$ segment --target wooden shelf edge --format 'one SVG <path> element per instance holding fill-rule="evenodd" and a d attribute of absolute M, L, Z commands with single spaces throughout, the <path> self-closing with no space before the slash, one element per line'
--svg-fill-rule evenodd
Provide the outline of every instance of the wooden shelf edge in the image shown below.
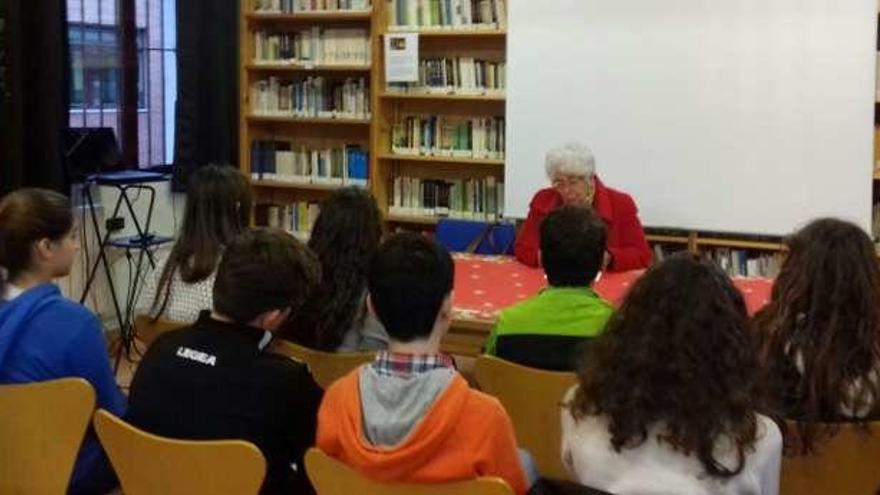
<path fill-rule="evenodd" d="M 873 174 L 873 179 L 876 180 L 880 180 L 880 170 L 875 170 Z"/>
<path fill-rule="evenodd" d="M 493 101 L 502 102 L 506 101 L 506 95 L 488 95 L 448 94 L 426 93 L 414 93 L 390 92 L 386 91 L 379 94 L 379 97 L 385 99 L 400 99 L 423 100 L 452 100 L 475 101 Z"/>
<path fill-rule="evenodd" d="M 248 115 L 245 119 L 250 122 L 271 122 L 297 124 L 317 124 L 340 125 L 364 125 L 369 126 L 373 120 L 369 119 L 332 118 L 321 118 L 313 117 L 309 118 L 272 116 Z"/>
<path fill-rule="evenodd" d="M 300 64 L 278 64 L 256 63 L 251 62 L 245 65 L 246 70 L 255 71 L 279 71 L 302 72 L 371 72 L 372 65 L 352 65 L 318 64 L 311 66 Z"/>
<path fill-rule="evenodd" d="M 420 37 L 505 37 L 508 32 L 504 29 L 423 29 L 416 28 L 414 29 L 387 30 L 383 33 L 392 35 L 411 32 L 418 33 Z"/>
<path fill-rule="evenodd" d="M 449 157 L 426 156 L 420 155 L 401 155 L 389 153 L 382 153 L 377 156 L 378 159 L 385 160 L 410 161 L 415 162 L 428 162 L 441 163 L 462 164 L 475 165 L 502 166 L 506 163 L 503 159 L 477 159 L 471 158 Z"/>
<path fill-rule="evenodd" d="M 649 242 L 661 243 L 680 244 L 686 244 L 690 243 L 688 237 L 673 236 L 661 235 L 656 235 L 646 234 L 646 240 Z"/>
<path fill-rule="evenodd" d="M 430 225 L 435 225 L 440 221 L 440 217 L 409 215 L 388 214 L 384 218 L 386 222 L 395 223 L 407 224 Z"/>
<path fill-rule="evenodd" d="M 266 13 L 248 12 L 246 15 L 247 20 L 260 21 L 355 21 L 359 20 L 368 21 L 372 19 L 372 10 L 366 10 L 364 11 L 320 11 L 289 13 Z"/>
<path fill-rule="evenodd" d="M 702 246 L 717 247 L 739 249 L 748 249 L 772 251 L 783 251 L 787 248 L 783 244 L 779 243 L 731 239 L 701 238 L 697 237 L 696 242 L 696 246 Z"/>
<path fill-rule="evenodd" d="M 267 188 L 292 189 L 297 190 L 326 191 L 333 191 L 346 186 L 347 185 L 329 184 L 309 184 L 272 180 L 264 180 L 252 179 L 250 184 L 254 187 Z"/>

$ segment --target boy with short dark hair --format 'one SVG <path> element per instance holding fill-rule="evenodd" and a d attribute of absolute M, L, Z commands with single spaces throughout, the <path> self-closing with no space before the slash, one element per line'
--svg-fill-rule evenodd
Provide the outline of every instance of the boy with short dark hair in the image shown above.
<path fill-rule="evenodd" d="M 600 334 L 613 311 L 613 307 L 592 290 L 591 285 L 602 267 L 606 242 L 606 230 L 603 221 L 589 209 L 576 206 L 564 206 L 550 213 L 541 224 L 540 231 L 541 260 L 549 285 L 537 295 L 501 312 L 488 340 L 486 353 L 531 367 L 569 372 L 575 368 L 577 350 L 583 342 Z"/>
<path fill-rule="evenodd" d="M 314 255 L 291 236 L 281 231 L 261 229 L 246 233 L 227 245 L 218 269 L 213 291 L 213 313 L 204 312 L 193 326 L 166 334 L 157 339 L 143 358 L 132 382 L 128 421 L 151 433 L 172 438 L 200 440 L 221 439 L 241 439 L 255 443 L 267 458 L 267 472 L 261 493 L 311 493 L 302 460 L 305 450 L 314 444 L 316 414 L 322 393 L 303 364 L 265 352 L 274 332 L 300 305 L 319 278 L 319 266 Z"/>
<path fill-rule="evenodd" d="M 472 389 L 456 371 L 451 358 L 439 352 L 441 340 L 449 328 L 454 267 L 451 257 L 440 245 L 418 234 L 397 234 L 388 239 L 380 248 L 371 265 L 369 277 L 369 304 L 390 335 L 389 350 L 379 353 L 375 362 L 352 372 L 332 385 L 328 390 L 319 412 L 317 444 L 321 450 L 358 470 L 367 477 L 386 482 L 439 483 L 489 476 L 501 477 L 519 494 L 526 493 L 528 486 L 519 458 L 511 421 L 497 400 Z"/>

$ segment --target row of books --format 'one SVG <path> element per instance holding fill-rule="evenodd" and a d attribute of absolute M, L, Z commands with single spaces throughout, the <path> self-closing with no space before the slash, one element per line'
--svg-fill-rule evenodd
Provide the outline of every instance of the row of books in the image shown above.
<path fill-rule="evenodd" d="M 278 228 L 290 232 L 301 240 L 308 237 L 317 218 L 320 211 L 319 203 L 301 201 L 285 205 L 268 205 L 267 210 L 267 226 L 273 228 Z"/>
<path fill-rule="evenodd" d="M 260 31 L 254 32 L 254 64 L 260 64 L 349 65 L 369 65 L 371 58 L 371 44 L 368 30 L 363 28 L 323 28 L 314 26 L 309 28 L 284 32 Z"/>
<path fill-rule="evenodd" d="M 270 78 L 253 83 L 251 98 L 253 112 L 257 115 L 266 116 L 279 116 L 366 119 L 370 118 L 369 89 L 365 78 L 348 78 L 343 81 L 329 80 L 323 77 L 309 77 L 301 80 L 285 81 L 275 77 Z"/>
<path fill-rule="evenodd" d="M 260 14 L 292 13 L 309 12 L 332 11 L 368 11 L 371 7 L 370 0 L 255 0 L 254 11 Z"/>
<path fill-rule="evenodd" d="M 434 115 L 402 115 L 392 126 L 392 152 L 401 155 L 414 155 L 468 158 L 503 159 L 505 146 L 505 119 L 501 117 L 477 117 Z"/>
<path fill-rule="evenodd" d="M 491 176 L 480 179 L 459 179 L 455 180 L 423 179 L 415 177 L 398 176 L 393 179 L 393 191 L 388 213 L 400 216 L 431 216 L 494 221 L 503 216 L 504 194 L 504 184 Z"/>
<path fill-rule="evenodd" d="M 387 0 L 389 12 L 389 29 L 393 31 L 400 30 L 410 30 L 416 28 L 476 29 L 505 29 L 507 24 L 506 17 L 506 0 Z"/>
<path fill-rule="evenodd" d="M 369 157 L 367 151 L 359 145 L 350 145 L 326 148 L 308 147 L 304 145 L 296 146 L 288 141 L 254 140 L 251 145 L 251 165 L 252 177 L 257 180 L 272 180 L 297 184 L 350 185 L 367 187 L 369 176 Z"/>
<path fill-rule="evenodd" d="M 502 94 L 506 86 L 506 62 L 496 62 L 476 59 L 472 57 L 457 57 L 453 58 L 422 59 L 419 63 L 419 82 L 407 83 L 389 83 L 387 91 L 396 92 L 409 92 L 416 93 L 420 92 L 442 94 Z"/>
<path fill-rule="evenodd" d="M 729 248 L 718 247 L 709 251 L 705 254 L 716 263 L 720 268 L 733 277 L 755 277 L 774 278 L 778 275 L 783 259 L 782 255 L 778 253 L 761 253 Z M 657 243 L 653 246 L 654 258 L 656 262 L 662 261 L 673 254 L 687 249 L 683 246 L 679 245 L 670 246 Z"/>

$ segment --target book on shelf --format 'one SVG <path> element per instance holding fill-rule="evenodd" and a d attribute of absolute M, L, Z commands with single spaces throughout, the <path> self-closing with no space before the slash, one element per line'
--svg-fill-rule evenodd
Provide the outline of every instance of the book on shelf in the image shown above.
<path fill-rule="evenodd" d="M 306 240 L 310 234 L 313 226 L 320 211 L 319 203 L 301 201 L 283 205 L 268 205 L 266 209 L 266 227 L 282 229 L 292 234 L 301 240 Z"/>
<path fill-rule="evenodd" d="M 405 156 L 434 156 L 454 158 L 503 159 L 505 146 L 505 117 L 483 117 L 432 115 L 401 115 L 393 125 L 391 149 L 393 154 Z"/>
<path fill-rule="evenodd" d="M 433 179 L 425 179 L 416 177 L 398 176 L 393 179 L 392 195 L 389 213 L 397 216 L 442 217 L 487 221 L 496 221 L 503 216 L 504 194 L 504 183 L 491 176 L 479 179 L 457 179 L 453 180 Z"/>
<path fill-rule="evenodd" d="M 339 186 L 352 185 L 366 187 L 369 179 L 368 168 L 369 159 L 367 151 L 359 145 L 349 145 L 325 148 L 309 147 L 303 144 L 297 145 L 288 141 L 256 140 L 251 143 L 251 175 L 254 180 L 268 180 L 305 185 L 334 185 Z"/>
<path fill-rule="evenodd" d="M 456 29 L 460 30 L 477 29 L 507 29 L 506 0 L 386 0 L 388 4 L 389 31 L 404 31 L 418 29 Z"/>
<path fill-rule="evenodd" d="M 368 29 L 362 28 L 325 28 L 315 26 L 305 29 L 281 31 L 270 31 L 262 30 L 254 32 L 254 64 L 298 64 L 307 66 L 312 65 L 369 65 L 371 58 L 371 42 Z"/>
<path fill-rule="evenodd" d="M 308 12 L 316 12 L 357 11 L 369 11 L 371 7 L 370 0 L 254 0 L 254 11 L 259 14 L 297 13 Z"/>
<path fill-rule="evenodd" d="M 742 277 L 761 277 L 774 278 L 778 275 L 784 256 L 780 253 L 757 253 L 746 250 L 726 248 L 715 248 L 707 253 L 708 257 L 714 261 L 719 267 L 731 276 Z"/>
<path fill-rule="evenodd" d="M 348 78 L 343 81 L 332 80 L 322 77 L 312 77 L 296 80 L 283 80 L 276 77 L 256 81 L 251 88 L 251 102 L 253 115 L 260 116 L 314 118 L 339 118 L 370 119 L 369 88 L 365 78 Z"/>
<path fill-rule="evenodd" d="M 439 58 L 423 59 L 419 61 L 419 82 L 407 83 L 388 83 L 387 92 L 398 93 L 429 94 L 503 95 L 506 87 L 506 66 L 505 62 L 483 60 L 472 57 L 455 57 L 451 58 Z"/>

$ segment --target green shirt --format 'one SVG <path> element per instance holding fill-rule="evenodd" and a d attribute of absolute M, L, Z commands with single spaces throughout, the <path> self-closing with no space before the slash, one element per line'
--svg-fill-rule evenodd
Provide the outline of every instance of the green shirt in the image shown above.
<path fill-rule="evenodd" d="M 613 312 L 613 305 L 602 299 L 592 288 L 558 287 L 551 287 L 544 289 L 538 294 L 501 312 L 487 342 L 485 353 L 495 355 L 497 338 L 502 335 L 537 335 L 579 337 L 589 338 L 599 336 Z"/>

